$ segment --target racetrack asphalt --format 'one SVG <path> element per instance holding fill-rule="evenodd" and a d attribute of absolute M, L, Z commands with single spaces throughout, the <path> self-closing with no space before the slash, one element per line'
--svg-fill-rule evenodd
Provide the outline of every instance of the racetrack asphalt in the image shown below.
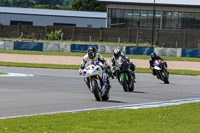
<path fill-rule="evenodd" d="M 31 74 L 35 76 L 21 77 L 0 77 L 0 118 L 5 117 L 9 117 L 23 115 L 42 114 L 54 112 L 65 112 L 75 110 L 81 110 L 93 108 L 100 108 L 125 105 L 167 101 L 171 100 L 193 98 L 198 98 L 200 95 L 199 86 L 200 76 L 190 76 L 170 75 L 170 84 L 165 84 L 150 74 L 144 74 L 136 73 L 137 79 L 136 77 L 135 92 L 124 92 L 122 88 L 116 79 L 111 79 L 112 87 L 110 93 L 110 99 L 105 102 L 97 102 L 94 97 L 92 93 L 90 93 L 85 84 L 82 76 L 78 75 L 78 70 L 62 70 L 52 69 L 30 68 L 4 67 L 0 67 L 1 72 L 20 73 Z"/>

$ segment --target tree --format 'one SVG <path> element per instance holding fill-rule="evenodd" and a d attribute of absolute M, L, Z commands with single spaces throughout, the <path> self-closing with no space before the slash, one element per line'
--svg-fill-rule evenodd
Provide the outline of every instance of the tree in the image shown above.
<path fill-rule="evenodd" d="M 72 8 L 73 10 L 86 11 L 98 11 L 105 12 L 106 10 L 106 6 L 103 4 L 98 3 L 96 0 L 77 0 L 73 3 L 72 4 Z"/>

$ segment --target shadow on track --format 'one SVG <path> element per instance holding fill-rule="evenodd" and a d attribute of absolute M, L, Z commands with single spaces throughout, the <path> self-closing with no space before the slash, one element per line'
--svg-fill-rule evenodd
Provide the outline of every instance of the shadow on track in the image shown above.
<path fill-rule="evenodd" d="M 100 102 L 104 102 L 117 103 L 127 103 L 125 102 L 113 100 L 109 100 L 107 101 L 102 101 Z"/>

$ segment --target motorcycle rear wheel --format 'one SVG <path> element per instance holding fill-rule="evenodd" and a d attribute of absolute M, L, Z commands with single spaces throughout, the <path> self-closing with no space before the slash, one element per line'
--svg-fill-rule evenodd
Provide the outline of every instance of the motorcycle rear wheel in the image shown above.
<path fill-rule="evenodd" d="M 101 96 L 100 89 L 98 87 L 96 80 L 93 80 L 91 81 L 93 93 L 97 101 L 101 101 Z"/>

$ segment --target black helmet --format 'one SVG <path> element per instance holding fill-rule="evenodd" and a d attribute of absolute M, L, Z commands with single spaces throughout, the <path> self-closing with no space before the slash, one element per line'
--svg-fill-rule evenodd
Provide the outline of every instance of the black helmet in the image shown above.
<path fill-rule="evenodd" d="M 95 47 L 89 47 L 87 53 L 88 53 L 88 57 L 91 59 L 95 58 L 97 50 Z"/>
<path fill-rule="evenodd" d="M 153 58 L 157 57 L 157 54 L 156 53 L 152 53 L 151 56 L 151 58 Z"/>
<path fill-rule="evenodd" d="M 114 52 L 114 56 L 117 60 L 121 54 L 121 53 L 120 49 L 115 49 Z"/>

